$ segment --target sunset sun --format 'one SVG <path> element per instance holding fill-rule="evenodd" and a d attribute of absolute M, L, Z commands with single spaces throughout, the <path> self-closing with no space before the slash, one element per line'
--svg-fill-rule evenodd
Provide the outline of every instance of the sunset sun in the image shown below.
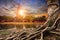
<path fill-rule="evenodd" d="M 25 14 L 25 10 L 19 10 L 19 15 L 24 16 Z"/>

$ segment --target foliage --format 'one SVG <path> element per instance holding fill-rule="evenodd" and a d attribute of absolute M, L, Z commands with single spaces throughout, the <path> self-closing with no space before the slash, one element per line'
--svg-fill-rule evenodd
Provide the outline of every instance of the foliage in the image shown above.
<path fill-rule="evenodd" d="M 40 17 L 38 17 L 33 19 L 33 21 L 43 22 L 46 21 L 46 17 L 44 16 Z"/>

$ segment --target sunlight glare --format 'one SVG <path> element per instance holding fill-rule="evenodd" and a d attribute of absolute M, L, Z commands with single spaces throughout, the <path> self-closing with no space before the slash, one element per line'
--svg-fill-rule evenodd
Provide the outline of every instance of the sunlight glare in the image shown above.
<path fill-rule="evenodd" d="M 25 14 L 25 10 L 19 10 L 19 14 L 22 16 L 26 15 Z"/>

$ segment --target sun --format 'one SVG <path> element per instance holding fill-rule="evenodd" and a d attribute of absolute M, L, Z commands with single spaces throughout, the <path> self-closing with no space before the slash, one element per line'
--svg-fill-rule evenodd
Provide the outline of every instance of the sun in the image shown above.
<path fill-rule="evenodd" d="M 19 12 L 20 16 L 24 16 L 25 14 L 25 10 L 19 10 Z"/>

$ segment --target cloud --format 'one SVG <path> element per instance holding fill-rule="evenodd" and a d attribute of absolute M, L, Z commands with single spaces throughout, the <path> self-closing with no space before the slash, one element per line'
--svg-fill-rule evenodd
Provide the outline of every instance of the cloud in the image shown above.
<path fill-rule="evenodd" d="M 16 8 L 17 5 L 15 1 L 11 0 L 0 0 L 0 15 L 10 15 L 10 16 L 15 14 L 15 12 L 14 12 Z M 2 4 L 1 5 L 1 3 L 2 3 Z"/>
<path fill-rule="evenodd" d="M 16 9 L 19 4 L 25 5 L 22 7 L 27 7 L 25 8 L 29 9 L 30 13 L 31 12 L 37 13 L 38 11 L 36 10 L 39 10 L 41 12 L 45 12 L 46 10 L 45 11 L 46 3 L 44 1 L 40 0 L 27 0 L 23 1 L 26 3 L 22 3 L 22 0 L 0 0 L 0 15 L 10 15 L 11 16 L 16 14 Z M 18 2 L 17 3 L 17 1 L 18 1 Z M 29 3 L 29 4 L 28 5 L 28 3 Z"/>

